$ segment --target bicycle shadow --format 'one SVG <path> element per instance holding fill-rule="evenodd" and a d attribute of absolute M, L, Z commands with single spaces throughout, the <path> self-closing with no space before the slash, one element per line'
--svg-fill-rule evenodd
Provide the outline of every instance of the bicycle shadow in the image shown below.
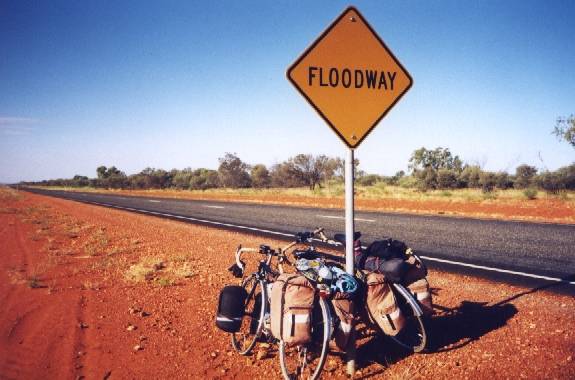
<path fill-rule="evenodd" d="M 506 325 L 508 320 L 517 314 L 518 310 L 514 305 L 510 304 L 508 299 L 489 306 L 487 302 L 462 301 L 460 305 L 454 308 L 448 308 L 441 305 L 433 305 L 440 312 L 426 321 L 426 328 L 428 335 L 428 345 L 425 353 L 443 352 L 461 348 L 485 335 Z M 384 372 L 387 367 L 404 359 L 413 354 L 399 346 L 389 338 L 377 333 L 363 333 L 368 340 L 357 347 L 358 369 L 364 368 L 374 364 L 378 364 L 383 367 L 375 373 L 370 373 L 368 377 Z M 436 293 L 441 289 L 433 288 L 432 292 Z"/>
<path fill-rule="evenodd" d="M 443 310 L 443 314 L 435 316 L 428 321 L 428 352 L 432 353 L 449 351 L 461 348 L 489 333 L 498 329 L 506 325 L 508 320 L 518 313 L 517 308 L 512 304 L 507 302 L 490 305 L 486 302 L 482 302 L 462 301 L 458 307 L 452 308 L 446 308 L 436 304 L 437 309 Z"/>

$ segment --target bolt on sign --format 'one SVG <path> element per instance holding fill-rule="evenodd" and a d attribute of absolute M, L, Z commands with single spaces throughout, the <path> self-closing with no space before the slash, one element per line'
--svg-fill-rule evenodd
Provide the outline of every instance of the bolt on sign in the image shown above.
<path fill-rule="evenodd" d="M 288 69 L 287 76 L 292 83 L 330 126 L 349 148 L 356 148 L 368 134 L 409 89 L 413 82 L 409 74 L 356 8 L 349 6 Z"/>

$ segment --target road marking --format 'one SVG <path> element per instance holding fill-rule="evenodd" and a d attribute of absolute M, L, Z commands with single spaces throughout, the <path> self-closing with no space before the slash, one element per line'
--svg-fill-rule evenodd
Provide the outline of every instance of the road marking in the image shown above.
<path fill-rule="evenodd" d="M 208 205 L 203 205 L 203 207 L 217 209 L 223 209 L 226 207 L 222 206 Z"/>
<path fill-rule="evenodd" d="M 427 260 L 432 261 L 445 263 L 453 265 L 500 273 L 508 274 L 535 279 L 543 280 L 551 282 L 563 283 L 569 285 L 575 285 L 575 281 L 570 281 L 559 278 L 539 275 L 524 272 L 508 270 L 456 261 L 436 258 L 422 255 L 420 257 Z M 254 231 L 287 237 L 294 237 L 294 234 L 285 233 L 253 227 L 224 223 L 184 216 L 162 213 L 140 209 L 133 209 L 131 210 L 149 214 L 160 215 L 182 219 L 218 226 L 222 226 Z M 114 207 L 113 205 L 104 203 L 94 202 L 85 202 L 108 207 Z M 333 218 L 342 218 L 344 217 L 330 216 L 324 216 L 318 215 L 318 217 Z M 363 246 L 361 247 L 364 249 L 367 247 Z"/>
<path fill-rule="evenodd" d="M 509 270 L 502 269 L 473 264 L 461 262 L 442 259 L 425 256 L 419 256 L 427 260 L 445 263 L 461 266 L 495 272 L 501 273 L 510 274 L 531 278 L 564 283 L 568 284 L 575 285 L 575 281 L 569 281 L 558 278 L 546 276 L 537 275 L 529 273 Z"/>
<path fill-rule="evenodd" d="M 343 216 L 339 216 L 321 215 L 315 215 L 320 218 L 333 219 L 339 219 L 343 220 L 346 218 Z M 355 221 L 371 222 L 375 222 L 377 221 L 372 219 L 354 218 Z"/>
<path fill-rule="evenodd" d="M 148 200 L 150 202 L 155 203 L 159 203 L 162 201 L 156 200 Z"/>

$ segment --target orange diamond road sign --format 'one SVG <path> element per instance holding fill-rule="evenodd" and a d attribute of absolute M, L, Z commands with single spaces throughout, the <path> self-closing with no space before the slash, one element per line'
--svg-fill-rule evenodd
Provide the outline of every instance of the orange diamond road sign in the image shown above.
<path fill-rule="evenodd" d="M 409 74 L 355 7 L 348 7 L 294 63 L 287 71 L 288 78 L 300 92 L 347 145 L 351 148 L 357 147 L 367 135 L 408 90 L 412 84 L 412 79 Z"/>

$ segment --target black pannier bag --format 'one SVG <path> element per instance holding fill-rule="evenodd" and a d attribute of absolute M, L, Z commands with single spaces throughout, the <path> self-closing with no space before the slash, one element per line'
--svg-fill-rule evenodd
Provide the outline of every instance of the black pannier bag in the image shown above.
<path fill-rule="evenodd" d="M 397 258 L 400 259 L 405 259 L 405 253 L 408 247 L 405 243 L 401 241 L 389 238 L 384 240 L 378 240 L 371 243 L 367 248 L 367 257 L 377 257 L 386 260 Z"/>
<path fill-rule="evenodd" d="M 240 286 L 230 285 L 232 286 L 225 286 L 220 293 L 216 321 L 216 326 L 225 332 L 232 333 L 239 331 L 245 311 L 245 301 L 247 297 L 247 293 L 245 289 Z"/>
<path fill-rule="evenodd" d="M 383 274 L 388 282 L 395 283 L 402 283 L 410 268 L 410 264 L 402 259 L 398 258 L 393 258 L 386 260 L 376 257 L 368 257 L 365 261 L 364 269 L 370 272 Z"/>

